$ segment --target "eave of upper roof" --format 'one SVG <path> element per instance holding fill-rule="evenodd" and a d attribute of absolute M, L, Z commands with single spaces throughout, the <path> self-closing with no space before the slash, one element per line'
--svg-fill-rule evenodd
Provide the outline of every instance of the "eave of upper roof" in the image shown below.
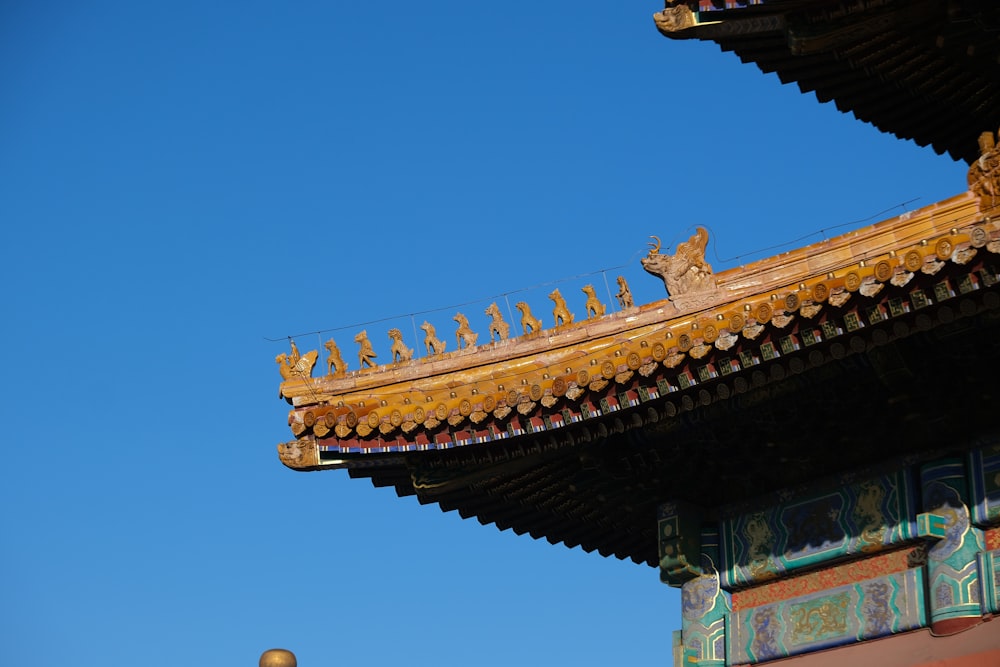
<path fill-rule="evenodd" d="M 727 2 L 707 0 L 670 0 L 665 10 L 654 15 L 659 32 L 670 38 L 713 41 L 766 72 L 775 72 L 783 83 L 795 82 L 803 92 L 814 92 L 820 102 L 833 101 L 839 110 L 850 113 L 883 131 L 970 163 L 978 157 L 977 134 L 1000 123 L 1000 4 L 989 2 L 934 0 L 871 0 L 865 3 L 843 0 L 761 0 L 757 2 Z"/>

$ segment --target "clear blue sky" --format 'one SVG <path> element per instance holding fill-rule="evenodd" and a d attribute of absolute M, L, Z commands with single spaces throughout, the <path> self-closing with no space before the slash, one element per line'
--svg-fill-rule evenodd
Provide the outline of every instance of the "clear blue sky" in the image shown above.
<path fill-rule="evenodd" d="M 670 665 L 670 632 L 680 626 L 678 593 L 658 583 L 656 570 L 498 531 L 336 472 L 300 474 L 281 467 L 274 446 L 290 437 L 273 357 L 287 347 L 264 339 L 335 327 L 346 358 L 354 359 L 354 324 L 436 308 L 449 324 L 453 306 L 621 264 L 640 303 L 662 298 L 662 284 L 641 272 L 636 256 L 654 233 L 670 245 L 699 223 L 713 232 L 712 262 L 722 270 L 735 256 L 888 211 L 898 213 L 965 190 L 965 166 L 877 131 L 709 45 L 669 41 L 657 34 L 650 16 L 663 5 L 651 2 L 362 3 L 358 2 L 58 2 L 6 0 L 0 7 L 0 251 L 5 361 L 0 406 L 5 461 L 0 467 L 0 641 L 9 665 L 251 665 L 272 645 L 294 649 L 301 665 Z M 367 326 L 380 357 L 388 356 L 387 322 Z M 520 297 L 548 313 L 543 293 L 530 290 Z M 314 336 L 298 340 L 303 351 L 317 347 Z M 563 293 L 580 294 L 573 279 Z"/>

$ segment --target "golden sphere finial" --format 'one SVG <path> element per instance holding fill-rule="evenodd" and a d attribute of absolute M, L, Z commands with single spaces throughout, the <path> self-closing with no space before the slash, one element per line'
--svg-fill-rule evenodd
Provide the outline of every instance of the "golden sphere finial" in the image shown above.
<path fill-rule="evenodd" d="M 290 651 L 283 649 L 271 649 L 264 652 L 261 656 L 259 663 L 259 667 L 297 667 L 297 661 L 295 655 Z"/>

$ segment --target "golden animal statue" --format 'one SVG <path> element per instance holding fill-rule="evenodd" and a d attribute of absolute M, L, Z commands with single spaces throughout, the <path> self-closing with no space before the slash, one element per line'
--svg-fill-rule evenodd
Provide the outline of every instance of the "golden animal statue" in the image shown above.
<path fill-rule="evenodd" d="M 403 343 L 401 331 L 397 328 L 393 328 L 389 330 L 388 335 L 392 341 L 391 351 L 393 363 L 404 362 L 411 360 L 413 356 L 414 350 L 408 347 Z"/>
<path fill-rule="evenodd" d="M 343 360 L 340 352 L 333 338 L 331 338 L 323 344 L 328 351 L 327 363 L 328 367 L 328 375 L 343 375 L 347 368 L 347 364 Z"/>
<path fill-rule="evenodd" d="M 632 308 L 634 304 L 632 295 L 629 287 L 624 277 L 618 275 L 617 282 L 619 290 L 616 295 L 620 308 L 623 309 Z"/>
<path fill-rule="evenodd" d="M 447 344 L 436 337 L 435 326 L 426 321 L 420 327 L 425 333 L 424 341 L 428 355 L 443 353 Z"/>
<path fill-rule="evenodd" d="M 587 285 L 582 288 L 582 290 L 587 296 L 586 304 L 587 318 L 588 320 L 594 317 L 600 317 L 604 315 L 606 311 L 606 306 L 600 302 L 596 295 L 594 287 L 591 285 Z"/>
<path fill-rule="evenodd" d="M 475 347 L 477 343 L 478 334 L 473 332 L 466 317 L 461 313 L 457 313 L 453 319 L 460 324 L 456 332 L 457 346 L 459 350 L 468 347 Z"/>
<path fill-rule="evenodd" d="M 366 329 L 355 336 L 354 340 L 360 347 L 358 355 L 360 368 L 364 369 L 366 366 L 370 368 L 375 366 L 372 360 L 377 356 L 367 336 Z"/>
<path fill-rule="evenodd" d="M 537 318 L 533 316 L 527 303 L 523 301 L 515 303 L 515 307 L 521 312 L 521 324 L 524 334 L 535 333 L 542 329 L 542 324 Z"/>
<path fill-rule="evenodd" d="M 299 351 L 295 342 L 293 339 L 289 338 L 289 340 L 291 351 L 288 357 L 287 363 L 291 366 L 295 366 L 301 358 Z"/>
<path fill-rule="evenodd" d="M 652 236 L 656 244 L 650 243 L 651 249 L 647 256 L 640 261 L 646 271 L 663 279 L 668 294 L 672 297 L 710 290 L 715 287 L 711 266 L 705 261 L 704 256 L 708 241 L 708 232 L 702 227 L 698 227 L 695 234 L 686 241 L 679 244 L 674 255 L 660 255 L 661 243 L 658 237 Z"/>
<path fill-rule="evenodd" d="M 318 357 L 318 352 L 314 350 L 306 353 L 304 356 L 298 356 L 293 344 L 293 355 L 287 355 L 284 353 L 277 355 L 275 360 L 278 364 L 281 375 L 284 380 L 295 378 L 307 378 L 311 377 L 313 367 Z M 296 361 L 292 363 L 293 356 L 297 357 Z"/>
<path fill-rule="evenodd" d="M 553 315 L 556 327 L 562 324 L 571 324 L 575 318 L 569 310 L 563 297 L 557 287 L 548 295 L 555 305 Z"/>
<path fill-rule="evenodd" d="M 491 317 L 490 330 L 491 342 L 494 342 L 494 334 L 502 341 L 509 338 L 509 331 L 510 325 L 504 321 L 496 303 L 494 301 L 484 312 Z"/>
<path fill-rule="evenodd" d="M 980 157 L 970 165 L 967 175 L 969 190 L 979 197 L 980 211 L 986 213 L 995 207 L 1000 206 L 1000 149 L 996 145 L 994 134 L 990 132 L 983 132 L 979 138 Z"/>

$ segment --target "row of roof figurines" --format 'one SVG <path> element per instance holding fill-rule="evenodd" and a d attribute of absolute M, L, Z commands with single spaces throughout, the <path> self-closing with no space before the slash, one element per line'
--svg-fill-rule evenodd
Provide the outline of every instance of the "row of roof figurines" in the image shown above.
<path fill-rule="evenodd" d="M 660 254 L 661 244 L 656 236 L 647 257 L 641 260 L 643 268 L 650 273 L 661 277 L 669 294 L 673 297 L 710 290 L 715 287 L 711 266 L 703 259 L 708 240 L 707 231 L 700 227 L 688 241 L 679 244 L 676 252 L 672 255 Z M 291 352 L 277 355 L 276 360 L 283 380 L 311 377 L 319 352 L 314 350 L 301 356 L 294 341 L 290 339 Z M 498 305 L 494 302 L 484 312 L 490 317 L 489 330 L 491 343 L 510 339 L 510 324 L 504 320 Z M 467 317 L 459 312 L 452 318 L 459 324 L 456 333 L 456 344 L 459 350 L 476 347 L 479 334 L 473 331 Z M 414 350 L 405 345 L 402 333 L 398 328 L 391 328 L 387 334 L 391 340 L 392 364 L 413 361 Z M 571 324 L 575 319 L 559 289 L 555 289 L 548 295 L 554 304 L 553 317 L 555 328 Z M 377 367 L 374 360 L 377 356 L 367 335 L 364 329 L 353 338 L 359 346 L 358 358 L 361 371 Z M 331 338 L 323 344 L 327 351 L 327 375 L 342 376 L 348 368 L 335 341 Z M 425 333 L 424 342 L 428 358 L 445 354 L 446 343 L 438 339 L 433 325 L 425 321 L 420 327 Z M 527 303 L 520 301 L 515 304 L 521 315 L 520 323 L 525 337 L 542 331 L 542 322 L 533 315 Z M 604 316 L 607 308 L 598 298 L 592 284 L 581 288 L 586 296 L 585 306 L 588 320 Z M 618 292 L 614 295 L 622 311 L 634 307 L 631 291 L 623 275 L 617 277 Z"/>
<path fill-rule="evenodd" d="M 655 237 L 648 255 L 640 261 L 646 271 L 661 278 L 671 299 L 710 293 L 717 288 L 710 265 L 703 259 L 709 236 L 704 228 L 698 227 L 696 233 L 685 242 L 680 243 L 674 255 L 660 254 L 661 242 Z M 967 176 L 968 188 L 979 200 L 979 209 L 988 220 L 1000 207 L 1000 147 L 993 132 L 987 131 L 978 136 L 980 158 L 971 164 Z M 283 379 L 310 378 L 319 353 L 314 350 L 300 356 L 294 341 L 290 340 L 291 352 L 275 357 Z M 478 334 L 472 331 L 467 318 L 460 312 L 453 318 L 457 323 L 456 340 L 459 350 L 476 347 Z M 510 325 L 504 321 L 497 304 L 493 302 L 485 312 L 491 317 L 490 326 L 491 341 L 509 339 Z M 406 346 L 399 329 L 393 328 L 388 333 L 392 343 L 392 364 L 412 361 L 414 351 Z M 364 330 L 353 338 L 359 346 L 358 358 L 361 370 L 374 368 L 376 355 Z M 573 323 L 574 317 L 557 288 L 549 296 L 555 304 L 553 315 L 556 328 Z M 327 360 L 328 375 L 343 375 L 348 369 L 334 340 L 330 339 L 324 345 L 329 353 Z M 446 344 L 437 338 L 434 326 L 425 321 L 421 328 L 425 333 L 424 341 L 428 357 L 444 354 Z M 525 335 L 532 335 L 542 330 L 542 325 L 524 301 L 515 304 L 521 314 L 521 326 Z M 586 296 L 587 320 L 604 316 L 606 309 L 596 296 L 593 286 L 587 285 L 582 289 Z M 622 310 L 634 307 L 631 292 L 623 276 L 619 276 L 616 298 Z"/>

